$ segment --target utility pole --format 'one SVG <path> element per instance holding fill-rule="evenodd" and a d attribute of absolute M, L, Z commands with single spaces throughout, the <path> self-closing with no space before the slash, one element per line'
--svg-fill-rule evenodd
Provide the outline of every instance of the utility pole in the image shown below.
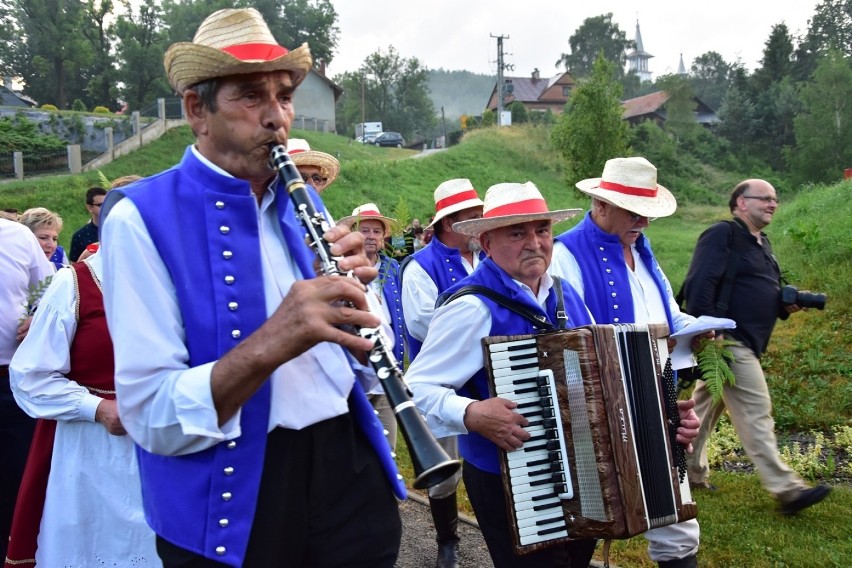
<path fill-rule="evenodd" d="M 504 69 L 508 70 L 512 70 L 514 66 L 504 64 L 503 39 L 510 39 L 508 35 L 504 36 L 502 35 L 496 36 L 492 34 L 490 37 L 497 39 L 497 83 L 496 87 L 497 105 L 497 125 L 502 127 L 503 100 L 505 87 L 503 73 Z"/>
<path fill-rule="evenodd" d="M 446 136 L 446 132 L 445 117 L 444 108 L 442 105 L 441 109 L 442 131 L 442 138 L 443 140 L 441 148 L 447 148 L 448 146 Z"/>

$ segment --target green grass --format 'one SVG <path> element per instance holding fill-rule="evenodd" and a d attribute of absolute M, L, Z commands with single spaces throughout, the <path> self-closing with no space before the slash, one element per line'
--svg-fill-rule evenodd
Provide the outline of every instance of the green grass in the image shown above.
<path fill-rule="evenodd" d="M 852 365 L 849 354 L 849 339 L 852 335 L 852 283 L 852 243 L 847 226 L 852 214 L 852 181 L 828 187 L 810 187 L 781 193 L 784 201 L 768 231 L 781 264 L 793 285 L 829 294 L 826 310 L 795 314 L 787 322 L 779 322 L 764 360 L 778 424 L 782 432 L 818 430 L 828 434 L 834 426 L 852 426 Z M 416 152 L 360 145 L 340 136 L 295 130 L 292 136 L 306 138 L 312 146 L 337 156 L 343 166 L 339 179 L 322 195 L 331 212 L 339 219 L 364 202 L 375 202 L 386 215 L 402 209 L 424 221 L 434 211 L 432 193 L 440 182 L 455 177 L 469 177 L 481 196 L 492 183 L 531 180 L 540 188 L 551 208 L 588 207 L 588 201 L 565 180 L 560 158 L 550 149 L 548 131 L 541 127 L 515 127 L 508 129 L 486 129 L 468 134 L 461 145 L 421 159 L 405 159 Z M 791 519 L 778 515 L 768 494 L 760 488 L 757 476 L 713 471 L 713 482 L 722 489 L 717 493 L 697 495 L 702 532 L 701 565 L 709 567 L 852 566 L 852 541 L 849 537 L 848 511 L 852 510 L 852 489 L 847 485 L 838 486 L 826 502 Z M 82 198 L 88 185 L 98 184 L 97 172 L 73 176 L 60 176 L 0 184 L 0 208 L 44 206 L 61 214 L 66 224 L 59 241 L 67 246 L 73 231 L 87 220 Z M 726 207 L 683 203 L 672 217 L 653 221 L 647 232 L 675 291 L 684 278 L 697 236 L 713 221 L 730 217 Z M 187 128 L 170 130 L 162 139 L 103 168 L 108 179 L 130 174 L 150 175 L 175 164 L 193 138 Z M 615 543 L 612 561 L 622 566 L 650 566 L 643 537 Z M 724 204 L 725 194 L 741 176 L 705 169 L 699 179 L 708 179 L 719 196 L 715 202 Z M 412 480 L 406 449 L 402 441 L 397 445 L 404 474 Z M 557 227 L 561 232 L 576 222 L 576 218 Z M 462 508 L 471 513 L 464 496 Z M 678 196 L 676 186 L 668 186 Z"/>

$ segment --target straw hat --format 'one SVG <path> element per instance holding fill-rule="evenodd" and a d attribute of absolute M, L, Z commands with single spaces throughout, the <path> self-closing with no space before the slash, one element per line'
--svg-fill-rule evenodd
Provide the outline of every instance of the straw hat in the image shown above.
<path fill-rule="evenodd" d="M 534 221 L 549 219 L 555 223 L 571 218 L 580 213 L 582 209 L 568 209 L 549 211 L 546 202 L 537 187 L 531 182 L 521 183 L 502 183 L 491 186 L 487 191 L 485 196 L 483 218 L 458 222 L 453 225 L 453 231 L 471 236 L 478 237 L 483 233 L 501 227 Z"/>
<path fill-rule="evenodd" d="M 326 184 L 320 192 L 325 189 L 335 180 L 339 173 L 340 169 L 340 164 L 338 160 L 329 154 L 322 152 L 311 150 L 308 142 L 303 139 L 292 138 L 288 140 L 287 151 L 297 168 L 303 166 L 314 166 L 319 168 L 322 176 L 328 178 Z"/>
<path fill-rule="evenodd" d="M 192 42 L 179 42 L 170 46 L 164 55 L 164 66 L 171 85 L 181 94 L 189 87 L 203 80 L 219 77 L 262 72 L 290 71 L 294 87 L 302 81 L 311 67 L 312 59 L 307 43 L 291 51 L 277 44 L 261 14 L 253 8 L 243 9 L 225 9 L 214 12 L 201 23 Z"/>
<path fill-rule="evenodd" d="M 396 222 L 396 219 L 382 216 L 377 206 L 373 203 L 368 203 L 357 207 L 353 210 L 352 215 L 342 218 L 337 223 L 342 224 L 353 228 L 359 223 L 364 220 L 378 220 L 383 224 L 385 231 L 385 236 L 391 233 L 391 224 Z"/>
<path fill-rule="evenodd" d="M 451 179 L 440 184 L 434 192 L 434 196 L 436 213 L 432 221 L 427 227 L 432 227 L 444 217 L 451 214 L 467 209 L 475 207 L 481 207 L 485 204 L 478 196 L 469 179 Z"/>
<path fill-rule="evenodd" d="M 676 200 L 669 190 L 657 183 L 657 169 L 647 159 L 640 157 L 618 158 L 607 160 L 602 177 L 583 180 L 576 183 L 576 187 L 582 192 L 618 207 L 642 216 L 652 218 L 666 217 L 674 213 L 677 207 Z"/>

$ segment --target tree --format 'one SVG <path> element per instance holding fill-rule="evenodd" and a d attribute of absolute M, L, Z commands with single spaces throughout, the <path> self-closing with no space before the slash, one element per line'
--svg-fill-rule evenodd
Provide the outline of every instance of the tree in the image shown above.
<path fill-rule="evenodd" d="M 290 0 L 286 3 L 275 0 L 256 1 L 253 5 L 266 16 L 274 37 L 283 45 L 291 49 L 295 49 L 305 42 L 309 44 L 314 61 L 315 66 L 326 65 L 332 62 L 338 45 L 340 30 L 337 24 L 337 14 L 330 0 Z M 266 10 L 262 8 L 267 2 L 274 10 Z"/>
<path fill-rule="evenodd" d="M 115 38 L 113 26 L 107 23 L 113 16 L 114 6 L 112 0 L 101 0 L 99 4 L 94 0 L 87 0 L 84 17 L 91 23 L 81 31 L 91 45 L 93 56 L 92 63 L 89 69 L 81 70 L 83 77 L 86 81 L 85 88 L 87 107 L 104 106 L 117 111 L 116 99 L 118 92 L 116 84 L 117 76 L 112 48 Z"/>
<path fill-rule="evenodd" d="M 120 41 L 117 50 L 119 64 L 118 77 L 122 84 L 121 95 L 131 109 L 140 110 L 158 96 L 167 96 L 172 92 L 163 73 L 163 56 L 167 46 L 167 41 L 163 26 L 162 11 L 155 0 L 145 0 L 138 8 L 138 14 L 131 11 L 126 15 L 119 18 L 116 24 L 116 34 Z"/>
<path fill-rule="evenodd" d="M 693 137 L 698 126 L 695 116 L 697 105 L 694 99 L 694 94 L 688 78 L 674 74 L 659 77 L 655 83 L 669 96 L 665 104 L 666 117 L 665 130 L 673 134 L 676 146 L 677 147 L 682 139 Z"/>
<path fill-rule="evenodd" d="M 430 98 L 428 88 L 428 70 L 415 58 L 407 59 L 400 56 L 394 47 L 390 46 L 386 55 L 379 51 L 368 56 L 357 72 L 348 72 L 334 77 L 334 81 L 343 87 L 345 93 L 337 102 L 337 132 L 353 133 L 355 124 L 363 121 L 381 121 L 385 130 L 399 131 L 407 138 L 413 138 L 416 132 L 425 133 L 435 124 L 435 110 Z"/>
<path fill-rule="evenodd" d="M 805 81 L 809 79 L 815 68 L 821 56 L 831 50 L 837 51 L 847 57 L 852 57 L 852 0 L 825 0 L 816 6 L 813 18 L 809 21 L 808 32 L 796 51 L 795 76 L 798 81 Z"/>
<path fill-rule="evenodd" d="M 715 110 L 719 109 L 730 83 L 730 75 L 733 69 L 732 65 L 727 63 L 721 55 L 713 50 L 699 56 L 693 61 L 690 71 L 690 80 L 696 96 Z"/>
<path fill-rule="evenodd" d="M 4 18 L 13 19 L 6 24 L 17 33 L 14 37 L 19 45 L 13 52 L 0 55 L 6 61 L 11 61 L 9 74 L 22 77 L 27 95 L 42 103 L 52 103 L 62 109 L 68 108 L 69 102 L 77 97 L 85 100 L 86 75 L 93 58 L 92 46 L 85 35 L 91 28 L 91 21 L 87 17 L 85 4 L 79 0 L 4 0 L 3 7 Z"/>
<path fill-rule="evenodd" d="M 509 105 L 509 109 L 511 116 L 512 124 L 522 124 L 530 121 L 529 114 L 524 104 L 519 101 L 514 101 Z"/>
<path fill-rule="evenodd" d="M 852 66 L 840 51 L 829 51 L 820 61 L 813 75 L 813 80 L 802 87 L 801 96 L 803 110 L 794 120 L 796 147 L 785 155 L 796 177 L 802 182 L 829 182 L 838 179 L 844 167 L 849 167 L 852 162 L 852 147 L 849 143 L 852 138 Z"/>
<path fill-rule="evenodd" d="M 617 78 L 616 64 L 607 61 L 604 55 L 600 54 L 594 64 L 590 78 L 581 81 L 572 93 L 563 113 L 552 130 L 551 138 L 554 146 L 566 159 L 566 174 L 570 185 L 577 180 L 596 176 L 602 170 L 607 159 L 627 155 L 629 126 L 622 118 L 623 110 L 620 103 L 622 88 Z"/>
<path fill-rule="evenodd" d="M 625 32 L 621 31 L 616 23 L 612 22 L 613 13 L 608 13 L 603 15 L 584 19 L 583 23 L 569 39 L 569 43 L 571 50 L 570 54 L 563 53 L 556 63 L 557 67 L 562 65 L 577 79 L 588 76 L 592 70 L 599 53 L 603 53 L 605 59 L 616 64 L 614 68 L 615 77 L 619 80 L 623 77 L 626 60 L 626 51 L 635 47 L 635 42 L 626 38 Z"/>
<path fill-rule="evenodd" d="M 756 126 L 755 110 L 753 101 L 748 90 L 746 74 L 744 68 L 739 68 L 735 72 L 730 86 L 722 102 L 719 112 L 720 123 L 716 131 L 730 142 L 735 152 L 742 154 L 748 154 Z"/>
<path fill-rule="evenodd" d="M 760 68 L 756 69 L 749 81 L 749 87 L 754 105 L 756 123 L 752 147 L 757 155 L 775 169 L 780 169 L 784 167 L 783 147 L 793 145 L 793 117 L 795 113 L 795 96 L 792 83 L 793 59 L 793 40 L 786 25 L 782 23 L 774 25 L 766 42 Z"/>

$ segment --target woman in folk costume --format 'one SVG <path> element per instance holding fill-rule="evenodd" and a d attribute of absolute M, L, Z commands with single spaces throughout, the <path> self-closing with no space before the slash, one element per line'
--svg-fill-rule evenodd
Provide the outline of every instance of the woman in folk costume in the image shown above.
<path fill-rule="evenodd" d="M 113 348 L 105 318 L 100 280 L 102 273 L 100 254 L 96 254 L 66 270 L 59 271 L 42 298 L 28 334 L 10 363 L 10 382 L 16 401 L 29 415 L 39 418 L 16 506 L 5 568 L 28 566 L 123 566 L 146 567 L 162 566 L 155 549 L 155 536 L 144 520 L 139 477 L 134 448 L 119 419 L 114 392 Z"/>

